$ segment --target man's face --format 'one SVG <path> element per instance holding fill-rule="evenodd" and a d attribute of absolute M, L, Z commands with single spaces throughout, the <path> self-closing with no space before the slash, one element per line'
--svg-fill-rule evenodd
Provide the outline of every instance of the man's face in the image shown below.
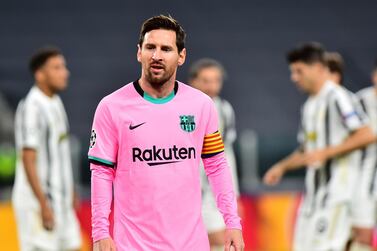
<path fill-rule="evenodd" d="M 290 64 L 291 78 L 292 81 L 302 90 L 307 93 L 310 93 L 322 69 L 322 65 L 319 63 L 315 63 L 309 64 L 299 61 Z"/>
<path fill-rule="evenodd" d="M 197 78 L 193 79 L 191 84 L 193 87 L 198 89 L 205 93 L 212 98 L 218 96 L 222 88 L 222 84 L 223 78 L 221 70 L 217 67 L 213 66 L 209 67 L 207 67 L 200 70 L 198 73 Z"/>
<path fill-rule="evenodd" d="M 69 72 L 66 66 L 65 58 L 61 55 L 57 55 L 49 58 L 43 66 L 38 70 L 36 74 L 36 78 L 37 82 L 44 83 L 55 92 L 59 92 L 64 90 L 67 86 L 69 76 Z"/>
<path fill-rule="evenodd" d="M 176 43 L 176 35 L 175 31 L 162 29 L 153 30 L 145 34 L 143 43 L 141 47 L 139 46 L 137 54 L 137 60 L 142 64 L 142 73 L 150 84 L 156 88 L 160 87 L 168 81 L 176 76 L 177 67 L 183 64 L 185 60 L 186 52 L 185 48 L 179 53 Z"/>

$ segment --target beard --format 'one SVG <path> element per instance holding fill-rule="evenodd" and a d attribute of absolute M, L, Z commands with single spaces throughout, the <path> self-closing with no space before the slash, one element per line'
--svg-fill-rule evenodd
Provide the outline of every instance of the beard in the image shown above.
<path fill-rule="evenodd" d="M 149 69 L 146 73 L 146 78 L 147 80 L 153 88 L 158 89 L 160 88 L 166 83 L 170 80 L 173 75 L 174 72 L 166 71 L 165 71 L 162 73 L 157 75 L 155 74 Z"/>

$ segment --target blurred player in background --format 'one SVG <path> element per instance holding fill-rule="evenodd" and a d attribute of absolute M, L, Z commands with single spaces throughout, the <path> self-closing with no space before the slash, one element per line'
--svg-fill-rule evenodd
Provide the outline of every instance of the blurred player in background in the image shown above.
<path fill-rule="evenodd" d="M 376 167 L 376 158 L 377 152 L 374 144 L 370 144 L 367 149 L 363 149 L 359 157 L 359 162 L 358 166 L 359 170 L 358 181 L 358 185 L 355 189 L 355 193 L 353 197 L 351 209 L 352 219 L 352 230 L 351 241 L 349 250 L 358 251 L 368 251 L 372 250 L 372 244 L 373 228 L 376 222 L 375 211 L 375 203 L 372 196 L 371 188 Z M 344 61 L 342 56 L 337 52 L 325 52 L 325 58 L 329 72 L 329 79 L 338 84 L 343 84 L 344 76 Z M 372 101 L 375 93 L 373 87 L 364 90 L 359 93 L 363 110 L 368 115 L 373 131 L 376 132 L 377 127 L 373 125 L 374 121 L 372 117 L 374 115 L 373 110 L 377 109 L 373 107 L 374 103 Z"/>
<path fill-rule="evenodd" d="M 141 65 L 141 75 L 139 79 L 128 84 L 102 99 L 97 108 L 94 118 L 89 154 L 92 176 L 92 218 L 94 250 L 124 250 L 205 251 L 209 250 L 209 243 L 201 215 L 201 193 L 199 164 L 202 158 L 212 188 L 217 197 L 217 204 L 221 211 L 227 226 L 225 250 L 244 250 L 240 219 L 237 213 L 236 195 L 233 189 L 231 174 L 225 156 L 214 105 L 211 99 L 201 92 L 175 80 L 178 67 L 184 64 L 186 56 L 185 41 L 185 33 L 181 25 L 170 16 L 159 15 L 152 17 L 144 22 L 140 31 L 137 58 Z M 114 240 L 110 237 L 109 220 L 110 206 L 114 197 Z"/>
<path fill-rule="evenodd" d="M 203 58 L 193 63 L 189 71 L 189 82 L 191 86 L 200 90 L 210 96 L 214 102 L 219 119 L 219 130 L 222 136 L 225 148 L 226 157 L 230 168 L 231 168 L 234 188 L 238 196 L 239 194 L 235 155 L 233 147 L 236 139 L 235 116 L 234 111 L 229 102 L 219 96 L 226 76 L 226 73 L 223 66 L 218 61 L 207 58 Z M 208 180 L 203 168 L 201 168 L 202 186 L 202 212 L 203 220 L 207 230 L 211 246 L 211 250 L 223 250 L 225 241 L 225 232 L 226 226 L 224 223 L 223 217 L 217 208 L 215 199 L 210 187 Z"/>
<path fill-rule="evenodd" d="M 344 80 L 344 61 L 342 55 L 337 52 L 325 52 L 325 60 L 329 71 L 329 75 L 328 78 L 333 82 L 342 85 Z"/>
<path fill-rule="evenodd" d="M 306 43 L 290 51 L 286 57 L 290 68 L 292 81 L 309 96 L 302 109 L 301 118 L 301 126 L 298 136 L 300 147 L 290 155 L 276 164 L 265 174 L 264 182 L 269 185 L 274 185 L 278 183 L 285 172 L 306 166 L 306 191 L 298 213 L 294 236 L 293 251 L 322 251 L 326 250 L 343 251 L 351 233 L 351 218 L 350 206 L 358 175 L 358 157 L 361 151 L 355 151 L 373 142 L 374 138 L 372 131 L 368 124 L 366 116 L 349 91 L 337 84 L 328 80 L 328 71 L 323 48 L 319 43 Z"/>
<path fill-rule="evenodd" d="M 353 207 L 356 212 L 356 220 L 354 226 L 354 237 L 353 235 L 354 244 L 361 247 L 357 250 L 368 251 L 372 250 L 371 245 L 372 244 L 373 228 L 376 224 L 376 202 L 375 197 L 376 189 L 375 185 L 376 181 L 377 161 L 377 145 L 376 143 L 369 145 L 364 151 L 360 163 L 362 173 L 360 177 L 359 188 L 355 197 L 355 202 Z M 370 119 L 371 126 L 376 136 L 377 132 L 377 59 L 376 61 L 371 76 L 373 86 L 360 90 L 357 94 L 364 110 Z"/>
<path fill-rule="evenodd" d="M 52 47 L 46 47 L 39 50 L 32 56 L 29 66 L 34 78 L 35 83 L 24 99 L 20 101 L 16 113 L 15 129 L 17 153 L 16 177 L 13 192 L 13 205 L 15 212 L 21 251 L 34 250 L 79 250 L 81 243 L 79 224 L 74 211 L 74 189 L 69 142 L 69 129 L 67 116 L 62 102 L 58 93 L 66 89 L 69 74 L 64 57 L 59 49 Z"/>
<path fill-rule="evenodd" d="M 1 91 L 0 92 L 0 112 L 1 116 L 0 125 L 0 145 L 3 143 L 13 144 L 14 142 L 14 112 L 9 105 L 5 97 Z"/>

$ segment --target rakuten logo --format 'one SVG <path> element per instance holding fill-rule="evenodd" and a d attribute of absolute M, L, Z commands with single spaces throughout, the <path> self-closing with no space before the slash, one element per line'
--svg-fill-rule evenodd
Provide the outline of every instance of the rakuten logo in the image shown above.
<path fill-rule="evenodd" d="M 139 161 L 143 162 L 146 161 L 149 166 L 163 165 L 166 164 L 181 162 L 182 160 L 196 158 L 196 152 L 194 147 L 184 148 L 186 147 L 179 148 L 175 145 L 170 148 L 158 148 L 154 146 L 150 149 L 132 148 L 133 162 Z"/>

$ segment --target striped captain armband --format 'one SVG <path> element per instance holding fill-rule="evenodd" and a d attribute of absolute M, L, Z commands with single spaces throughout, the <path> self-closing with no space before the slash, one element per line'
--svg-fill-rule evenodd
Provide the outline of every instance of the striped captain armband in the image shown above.
<path fill-rule="evenodd" d="M 201 157 L 204 158 L 208 158 L 213 156 L 224 151 L 224 145 L 220 134 L 219 131 L 216 131 L 215 133 L 207 135 L 204 138 L 203 147 Z"/>

